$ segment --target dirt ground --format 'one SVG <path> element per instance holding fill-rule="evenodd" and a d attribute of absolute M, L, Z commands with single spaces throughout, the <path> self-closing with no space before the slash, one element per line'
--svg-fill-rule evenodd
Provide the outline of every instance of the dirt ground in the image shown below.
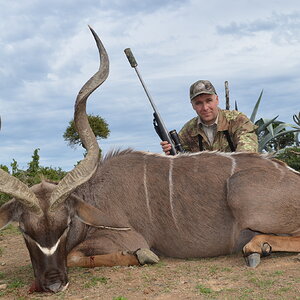
<path fill-rule="evenodd" d="M 0 233 L 0 299 L 100 299 L 109 300 L 154 299 L 158 300 L 167 299 L 257 299 L 300 299 L 300 255 L 287 253 L 276 254 L 263 258 L 261 264 L 255 269 L 247 268 L 241 254 L 220 257 L 216 258 L 184 260 L 164 258 L 156 265 L 139 267 L 115 267 L 111 268 L 99 267 L 91 269 L 69 268 L 69 276 L 70 284 L 67 290 L 58 294 L 40 293 L 29 294 L 28 290 L 33 280 L 33 274 L 29 257 L 23 239 L 14 226 L 11 226 Z"/>

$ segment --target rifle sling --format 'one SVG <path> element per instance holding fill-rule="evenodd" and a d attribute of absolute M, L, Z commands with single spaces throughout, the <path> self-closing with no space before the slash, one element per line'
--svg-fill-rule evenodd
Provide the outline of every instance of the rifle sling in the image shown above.
<path fill-rule="evenodd" d="M 199 147 L 199 151 L 203 151 L 204 150 L 203 147 L 203 140 L 202 142 L 203 138 L 199 133 L 198 135 L 198 141 Z"/>
<path fill-rule="evenodd" d="M 231 150 L 231 152 L 235 152 L 236 149 L 233 143 L 229 133 L 228 130 L 222 131 L 224 134 L 227 140 L 229 146 Z M 203 151 L 204 150 L 203 145 L 203 138 L 199 133 L 198 136 L 198 141 L 199 147 L 199 151 Z"/>
<path fill-rule="evenodd" d="M 225 135 L 228 143 L 231 150 L 231 152 L 235 152 L 236 149 L 233 143 L 229 133 L 228 130 L 226 130 L 222 132 L 225 134 Z"/>

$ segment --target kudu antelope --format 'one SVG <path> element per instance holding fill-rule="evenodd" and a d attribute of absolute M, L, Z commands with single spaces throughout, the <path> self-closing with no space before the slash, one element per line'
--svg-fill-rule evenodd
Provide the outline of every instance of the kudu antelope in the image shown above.
<path fill-rule="evenodd" d="M 17 221 L 30 254 L 35 276 L 36 290 L 57 292 L 66 288 L 68 284 L 67 273 L 67 265 L 87 267 L 107 265 L 131 265 L 157 262 L 157 257 L 152 251 L 168 256 L 181 258 L 208 257 L 234 253 L 242 248 L 250 266 L 256 266 L 259 262 L 259 257 L 272 251 L 300 251 L 300 221 L 298 217 L 300 210 L 300 174 L 278 161 L 259 154 L 207 152 L 170 156 L 127 150 L 114 152 L 99 161 L 99 146 L 87 120 L 86 103 L 88 96 L 106 80 L 109 70 L 108 56 L 99 38 L 92 29 L 100 55 L 101 64 L 98 72 L 83 86 L 78 95 L 75 106 L 75 122 L 82 142 L 88 152 L 84 160 L 70 172 L 56 185 L 45 181 L 30 188 L 4 171 L 0 170 L 0 191 L 13 196 L 12 200 L 0 208 L 0 226 L 3 227 L 11 221 Z"/>

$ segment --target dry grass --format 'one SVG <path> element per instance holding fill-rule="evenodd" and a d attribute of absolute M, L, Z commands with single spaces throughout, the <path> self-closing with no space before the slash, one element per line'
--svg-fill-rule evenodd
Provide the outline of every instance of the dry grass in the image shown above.
<path fill-rule="evenodd" d="M 183 260 L 164 258 L 157 265 L 138 267 L 123 267 L 84 269 L 78 268 L 70 268 L 69 273 L 70 285 L 67 291 L 56 294 L 28 294 L 28 290 L 33 279 L 33 275 L 28 254 L 21 235 L 12 227 L 0 235 L 0 285 L 6 285 L 5 289 L 0 289 L 1 299 L 107 299 L 111 300 L 152 299 L 255 299 L 259 300 L 266 299 L 300 299 L 300 262 L 297 254 L 275 254 L 263 259 L 261 264 L 256 270 L 246 267 L 241 254 L 208 259 L 201 259 Z"/>

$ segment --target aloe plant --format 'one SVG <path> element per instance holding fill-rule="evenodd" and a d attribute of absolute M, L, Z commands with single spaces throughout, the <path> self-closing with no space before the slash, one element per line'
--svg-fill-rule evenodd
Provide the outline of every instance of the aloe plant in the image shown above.
<path fill-rule="evenodd" d="M 266 151 L 268 152 L 280 149 L 279 139 L 285 136 L 286 140 L 283 147 L 295 145 L 300 147 L 300 142 L 299 138 L 300 134 L 300 111 L 298 115 L 294 115 L 293 118 L 294 122 L 299 126 L 283 122 L 277 120 L 278 116 L 270 119 L 261 118 L 255 121 L 256 117 L 263 94 L 263 90 L 262 90 L 257 101 L 256 102 L 251 115 L 250 119 L 257 127 L 256 132 L 258 136 L 258 148 L 259 152 Z M 225 81 L 226 107 L 226 109 L 229 109 L 229 94 L 228 83 L 229 82 Z M 237 103 L 235 100 L 235 110 L 238 110 Z M 273 148 L 277 141 L 278 146 L 275 147 L 276 149 Z"/>
<path fill-rule="evenodd" d="M 263 93 L 263 90 L 262 90 L 258 99 L 253 109 L 250 119 L 254 124 L 255 122 L 255 120 L 258 110 L 262 97 Z"/>
<path fill-rule="evenodd" d="M 255 120 L 261 100 L 263 94 L 263 90 L 262 90 L 252 112 L 250 119 L 257 127 L 256 132 L 258 136 L 258 141 L 259 145 L 258 148 L 259 152 L 266 151 L 272 151 L 271 143 L 280 137 L 290 135 L 296 133 L 295 140 L 296 144 L 299 143 L 299 138 L 298 140 L 300 129 L 300 112 L 298 117 L 294 114 L 293 119 L 298 126 L 291 124 L 283 122 L 277 120 L 278 116 L 271 119 L 267 119 L 261 118 L 256 121 Z"/>

